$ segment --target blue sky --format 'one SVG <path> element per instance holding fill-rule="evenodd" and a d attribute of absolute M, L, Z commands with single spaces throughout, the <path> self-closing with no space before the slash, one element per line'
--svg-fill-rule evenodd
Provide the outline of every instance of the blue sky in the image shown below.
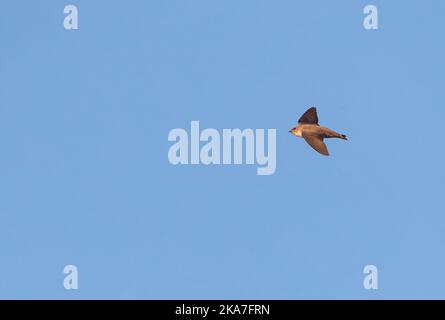
<path fill-rule="evenodd" d="M 443 142 L 445 48 L 442 19 L 445 3 L 438 1 L 203 1 L 76 1 L 4 1 L 0 15 L 0 235 L 0 298 L 23 298 L 212 299 L 219 298 L 306 299 L 445 298 L 445 240 Z M 166 155 L 172 143 L 166 139 L 171 128 L 189 128 L 191 120 L 199 120 L 202 128 L 277 128 L 277 170 L 273 176 L 257 176 L 255 166 L 171 166 Z M 288 132 L 300 116 L 312 104 L 318 108 L 320 123 L 348 135 L 350 141 L 328 140 L 331 157 L 323 157 Z M 79 8 L 79 30 L 69 31 L 63 29 L 63 6 L 72 3 Z M 379 30 L 367 31 L 362 27 L 364 5 L 373 4 L 379 8 Z M 379 290 L 364 290 L 362 269 L 369 263 L 379 267 Z M 79 269 L 79 290 L 63 289 L 63 268 L 72 263 Z"/>

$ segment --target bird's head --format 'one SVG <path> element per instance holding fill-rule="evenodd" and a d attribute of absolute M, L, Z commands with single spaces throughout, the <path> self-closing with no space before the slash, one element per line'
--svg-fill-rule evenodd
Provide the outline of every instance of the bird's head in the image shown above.
<path fill-rule="evenodd" d="M 296 136 L 300 137 L 301 135 L 299 128 L 295 127 L 294 127 L 288 131 L 295 136 Z"/>

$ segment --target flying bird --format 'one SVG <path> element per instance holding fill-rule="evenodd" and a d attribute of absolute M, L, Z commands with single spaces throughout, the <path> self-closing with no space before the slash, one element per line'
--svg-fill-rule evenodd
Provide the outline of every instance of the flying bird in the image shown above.
<path fill-rule="evenodd" d="M 326 138 L 337 138 L 347 140 L 346 135 L 338 133 L 328 128 L 319 125 L 318 120 L 317 111 L 315 107 L 311 107 L 302 115 L 298 121 L 298 125 L 288 131 L 298 137 L 304 138 L 307 143 L 315 150 L 325 156 L 329 156 L 329 152 L 323 140 Z"/>

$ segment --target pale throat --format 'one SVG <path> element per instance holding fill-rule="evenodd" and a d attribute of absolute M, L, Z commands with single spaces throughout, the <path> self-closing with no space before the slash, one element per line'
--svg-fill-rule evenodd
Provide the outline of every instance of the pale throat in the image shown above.
<path fill-rule="evenodd" d="M 302 137 L 302 133 L 300 128 L 295 128 L 297 129 L 292 130 L 292 132 L 295 136 L 299 137 Z"/>

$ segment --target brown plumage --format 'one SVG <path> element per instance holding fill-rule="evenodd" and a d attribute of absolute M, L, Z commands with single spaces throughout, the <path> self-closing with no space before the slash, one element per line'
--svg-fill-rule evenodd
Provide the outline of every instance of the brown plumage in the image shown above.
<path fill-rule="evenodd" d="M 298 125 L 290 130 L 293 135 L 304 138 L 307 143 L 315 150 L 323 155 L 328 156 L 329 152 L 323 140 L 326 138 L 337 138 L 347 140 L 346 136 L 338 133 L 328 128 L 320 126 L 318 123 L 318 117 L 317 112 L 315 107 L 311 107 L 302 115 L 298 121 Z"/>

